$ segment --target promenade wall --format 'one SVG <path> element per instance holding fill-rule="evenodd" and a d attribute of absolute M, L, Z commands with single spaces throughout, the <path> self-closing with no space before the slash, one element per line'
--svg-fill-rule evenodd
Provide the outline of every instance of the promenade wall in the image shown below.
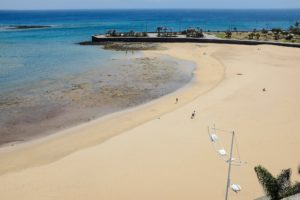
<path fill-rule="evenodd" d="M 157 42 L 162 43 L 208 43 L 225 44 L 229 44 L 250 45 L 273 45 L 291 47 L 300 48 L 300 44 L 298 43 L 290 43 L 276 42 L 266 41 L 246 40 L 224 39 L 212 39 L 196 38 L 192 38 L 160 37 L 100 37 L 96 36 L 92 36 L 92 41 L 93 43 L 114 42 L 149 42 L 153 43 Z"/>

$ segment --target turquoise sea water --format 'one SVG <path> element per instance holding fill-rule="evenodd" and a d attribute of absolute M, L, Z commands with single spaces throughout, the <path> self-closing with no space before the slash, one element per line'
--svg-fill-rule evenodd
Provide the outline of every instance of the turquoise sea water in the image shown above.
<path fill-rule="evenodd" d="M 8 91 L 20 85 L 28 83 L 37 79 L 51 78 L 61 74 L 78 73 L 89 68 L 99 67 L 99 64 L 106 62 L 111 56 L 115 56 L 118 54 L 105 51 L 95 47 L 82 47 L 73 43 L 91 39 L 90 36 L 96 33 L 103 33 L 110 29 L 116 29 L 122 31 L 130 30 L 145 31 L 154 31 L 157 26 L 163 25 L 171 27 L 175 30 L 183 29 L 191 26 L 200 27 L 206 30 L 223 30 L 235 27 L 239 30 L 247 30 L 276 27 L 287 28 L 300 18 L 300 9 L 292 10 L 82 10 L 68 11 L 64 10 L 58 11 L 0 11 L 0 92 Z M 7 30 L 8 25 L 49 25 L 53 26 L 52 28 L 31 30 Z"/>

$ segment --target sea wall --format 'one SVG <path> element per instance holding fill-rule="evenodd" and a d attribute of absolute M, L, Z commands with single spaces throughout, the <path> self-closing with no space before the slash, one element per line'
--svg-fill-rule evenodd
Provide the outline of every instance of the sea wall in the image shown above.
<path fill-rule="evenodd" d="M 228 44 L 249 45 L 273 45 L 291 47 L 300 48 L 300 44 L 298 43 L 287 43 L 277 42 L 265 41 L 245 40 L 223 39 L 213 39 L 193 38 L 189 38 L 161 37 L 104 37 L 100 37 L 96 35 L 92 37 L 92 43 L 113 42 L 150 42 L 155 43 L 153 42 L 168 43 L 188 43 L 186 42 L 193 43 L 207 43 Z"/>

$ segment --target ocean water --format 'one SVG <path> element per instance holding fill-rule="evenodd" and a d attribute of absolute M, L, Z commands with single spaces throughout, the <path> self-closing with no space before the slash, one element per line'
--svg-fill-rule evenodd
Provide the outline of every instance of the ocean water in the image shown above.
<path fill-rule="evenodd" d="M 8 91 L 20 85 L 28 83 L 37 79 L 44 79 L 67 73 L 79 73 L 83 70 L 94 67 L 106 61 L 117 54 L 102 50 L 96 47 L 82 47 L 75 44 L 77 42 L 89 40 L 91 35 L 98 33 L 103 33 L 110 29 L 116 29 L 120 31 L 136 30 L 139 31 L 155 31 L 155 28 L 162 25 L 171 27 L 175 30 L 181 30 L 191 26 L 203 28 L 205 30 L 224 30 L 235 27 L 239 30 L 247 30 L 276 27 L 287 28 L 300 18 L 300 9 L 292 10 L 81 10 L 69 11 L 65 10 L 57 11 L 0 11 L 0 92 Z M 47 29 L 11 30 L 6 29 L 10 25 L 50 25 L 53 27 Z"/>
<path fill-rule="evenodd" d="M 17 140 L 26 140 L 27 136 L 31 137 L 45 129 L 59 128 L 79 122 L 90 120 L 91 116 L 95 117 L 104 110 L 108 112 L 130 106 L 133 101 L 138 104 L 170 92 L 189 82 L 192 69 L 191 64 L 169 58 L 143 60 L 139 52 L 128 55 L 123 52 L 108 51 L 96 46 L 81 46 L 75 43 L 90 40 L 92 34 L 104 33 L 111 28 L 120 31 L 155 31 L 157 26 L 167 26 L 177 30 L 182 30 L 189 27 L 200 27 L 205 30 L 224 30 L 235 27 L 239 30 L 247 30 L 277 27 L 285 29 L 300 19 L 300 8 L 291 10 L 91 10 L 29 11 L 0 11 L 0 144 Z M 52 28 L 19 30 L 7 29 L 13 25 L 50 25 Z M 187 70 L 179 71 L 183 66 L 189 66 Z M 140 74 L 146 74 L 145 79 L 140 79 Z M 111 110 L 104 109 L 108 107 L 115 107 Z M 115 101 L 114 105 L 108 103 Z M 65 114 L 71 113 L 72 117 Z"/>

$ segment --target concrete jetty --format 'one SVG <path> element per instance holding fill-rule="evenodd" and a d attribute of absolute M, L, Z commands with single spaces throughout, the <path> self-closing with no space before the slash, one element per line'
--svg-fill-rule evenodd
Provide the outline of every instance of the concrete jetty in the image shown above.
<path fill-rule="evenodd" d="M 220 39 L 206 34 L 205 33 L 203 38 L 195 38 L 187 37 L 184 35 L 177 35 L 177 37 L 158 37 L 157 34 L 153 33 L 148 33 L 148 37 L 113 37 L 102 34 L 92 36 L 92 43 L 96 43 L 115 42 L 149 42 L 153 43 L 157 42 L 162 43 L 205 43 L 228 44 L 249 45 L 271 45 L 282 46 L 300 48 L 300 44 L 298 43 L 287 43 L 271 41 L 246 40 L 228 39 Z"/>

